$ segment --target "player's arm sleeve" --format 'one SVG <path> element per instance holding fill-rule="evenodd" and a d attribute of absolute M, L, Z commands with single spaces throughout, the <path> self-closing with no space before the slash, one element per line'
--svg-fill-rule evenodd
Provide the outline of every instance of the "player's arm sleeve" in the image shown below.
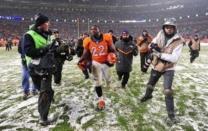
<path fill-rule="evenodd" d="M 81 56 L 79 61 L 82 61 L 88 59 L 90 56 L 89 43 L 89 39 L 85 38 L 87 39 L 84 39 L 83 44 L 84 49 L 83 52 L 82 56 Z"/>
<path fill-rule="evenodd" d="M 84 38 L 83 45 L 84 49 L 89 50 L 89 39 L 87 37 L 85 40 Z"/>

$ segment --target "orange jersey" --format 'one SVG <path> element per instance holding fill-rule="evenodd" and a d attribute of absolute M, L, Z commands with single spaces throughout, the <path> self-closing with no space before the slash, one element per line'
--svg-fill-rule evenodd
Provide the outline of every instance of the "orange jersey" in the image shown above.
<path fill-rule="evenodd" d="M 112 43 L 113 45 L 112 36 L 108 34 L 103 34 L 103 38 L 102 41 L 101 41 L 97 43 L 94 41 L 89 37 L 85 38 L 83 42 L 83 45 L 85 49 L 89 50 L 92 56 L 92 60 L 96 61 L 100 63 L 103 63 L 107 61 L 108 51 L 110 45 L 111 47 Z"/>

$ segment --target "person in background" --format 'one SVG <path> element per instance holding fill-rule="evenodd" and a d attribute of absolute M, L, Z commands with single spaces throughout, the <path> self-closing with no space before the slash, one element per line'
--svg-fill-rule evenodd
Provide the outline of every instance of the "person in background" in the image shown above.
<path fill-rule="evenodd" d="M 30 86 L 32 90 L 31 91 L 33 95 L 37 95 L 38 93 L 36 88 L 34 84 L 32 82 L 31 85 L 29 80 L 30 78 L 29 71 L 27 65 L 25 52 L 23 48 L 24 44 L 23 46 L 24 42 L 22 41 L 25 39 L 23 38 L 22 38 L 19 43 L 18 46 L 18 51 L 21 56 L 22 72 L 22 82 L 23 94 L 24 92 L 23 96 L 23 100 L 25 100 L 29 97 L 30 93 Z"/>
<path fill-rule="evenodd" d="M 145 62 L 147 61 L 148 57 L 148 47 L 149 45 L 152 41 L 152 37 L 148 32 L 147 30 L 143 30 L 142 35 L 137 38 L 137 44 L 139 49 L 140 55 L 140 61 L 141 67 L 141 71 L 145 73 L 146 71 L 147 73 L 148 68 L 149 67 L 145 66 Z"/>
<path fill-rule="evenodd" d="M 190 49 L 190 57 L 191 55 L 190 59 L 190 63 L 193 63 L 195 59 L 199 56 L 200 46 L 200 40 L 198 36 L 199 35 L 195 35 L 193 39 L 192 37 L 190 41 L 188 44 L 188 45 Z"/>
<path fill-rule="evenodd" d="M 121 81 L 122 79 L 121 86 L 122 88 L 126 88 L 127 83 L 130 76 L 130 72 L 132 71 L 132 66 L 133 56 L 137 56 L 138 55 L 138 51 L 137 47 L 134 43 L 130 38 L 129 32 L 125 30 L 124 32 L 123 30 L 120 40 L 116 42 L 115 47 L 117 51 L 117 57 L 118 57 L 116 65 L 116 69 L 119 81 Z"/>
<path fill-rule="evenodd" d="M 112 33 L 114 33 L 113 30 L 109 30 L 108 32 L 112 37 L 113 43 L 115 44 L 118 40 L 114 34 Z"/>

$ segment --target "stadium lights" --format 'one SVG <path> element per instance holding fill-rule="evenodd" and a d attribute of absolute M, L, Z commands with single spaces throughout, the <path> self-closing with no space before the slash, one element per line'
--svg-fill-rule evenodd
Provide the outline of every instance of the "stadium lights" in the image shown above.
<path fill-rule="evenodd" d="M 208 12 L 206 12 L 205 15 L 208 16 Z"/>
<path fill-rule="evenodd" d="M 64 22 L 66 22 L 66 19 L 64 19 Z"/>
<path fill-rule="evenodd" d="M 197 17 L 200 15 L 196 14 L 196 18 Z"/>
<path fill-rule="evenodd" d="M 145 18 L 144 20 L 124 20 L 118 21 L 121 23 L 145 23 L 146 22 Z"/>
<path fill-rule="evenodd" d="M 188 18 L 190 18 L 189 14 L 187 17 Z"/>
<path fill-rule="evenodd" d="M 179 19 L 183 19 L 182 15 L 181 17 L 180 15 Z"/>

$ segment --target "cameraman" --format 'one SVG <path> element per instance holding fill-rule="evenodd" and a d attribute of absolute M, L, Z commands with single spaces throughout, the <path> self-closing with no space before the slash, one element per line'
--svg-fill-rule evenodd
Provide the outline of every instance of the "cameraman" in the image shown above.
<path fill-rule="evenodd" d="M 56 50 L 54 55 L 55 59 L 54 58 L 55 62 L 55 65 L 56 69 L 54 73 L 54 83 L 57 85 L 61 85 L 62 72 L 64 61 L 67 60 L 71 61 L 73 58 L 71 54 L 72 53 L 72 49 L 70 49 L 68 44 L 66 43 L 64 42 L 66 41 L 61 40 L 59 35 L 59 31 L 55 29 L 53 32 L 53 34 L 54 40 L 52 41 L 59 43 L 57 44 L 58 46 Z"/>
<path fill-rule="evenodd" d="M 43 69 L 41 65 L 42 62 L 48 62 L 48 61 L 53 59 L 52 56 L 45 59 L 42 58 L 47 58 L 44 56 L 51 56 L 49 55 L 48 54 L 50 45 L 48 44 L 50 39 L 49 38 L 51 34 L 49 30 L 49 20 L 47 16 L 40 14 L 39 14 L 35 22 L 35 24 L 33 28 L 27 32 L 26 33 L 24 37 L 24 49 L 27 57 L 26 58 L 30 74 L 35 86 L 36 86 L 40 93 L 38 101 L 38 111 L 40 115 L 40 124 L 44 126 L 49 125 L 51 121 L 48 120 L 48 115 L 52 99 L 53 99 L 54 92 L 51 85 L 52 81 L 52 73 L 45 68 Z"/>
<path fill-rule="evenodd" d="M 156 84 L 162 75 L 164 78 L 163 87 L 164 89 L 163 94 L 164 92 L 167 112 L 168 114 L 169 122 L 174 123 L 176 123 L 174 108 L 174 99 L 172 85 L 175 72 L 175 68 L 174 68 L 179 59 L 181 55 L 183 44 L 184 42 L 182 37 L 178 34 L 176 25 L 174 20 L 170 19 L 163 24 L 163 28 L 153 40 L 153 43 L 157 43 L 152 45 L 151 44 L 152 51 L 153 49 L 152 55 L 157 59 L 152 61 L 153 69 L 152 69 L 150 77 L 146 87 L 146 91 L 145 95 L 141 98 L 141 102 L 145 102 L 153 97 L 152 94 L 154 90 Z M 158 51 L 158 47 L 160 48 Z M 154 46 L 157 45 L 159 46 Z"/>

